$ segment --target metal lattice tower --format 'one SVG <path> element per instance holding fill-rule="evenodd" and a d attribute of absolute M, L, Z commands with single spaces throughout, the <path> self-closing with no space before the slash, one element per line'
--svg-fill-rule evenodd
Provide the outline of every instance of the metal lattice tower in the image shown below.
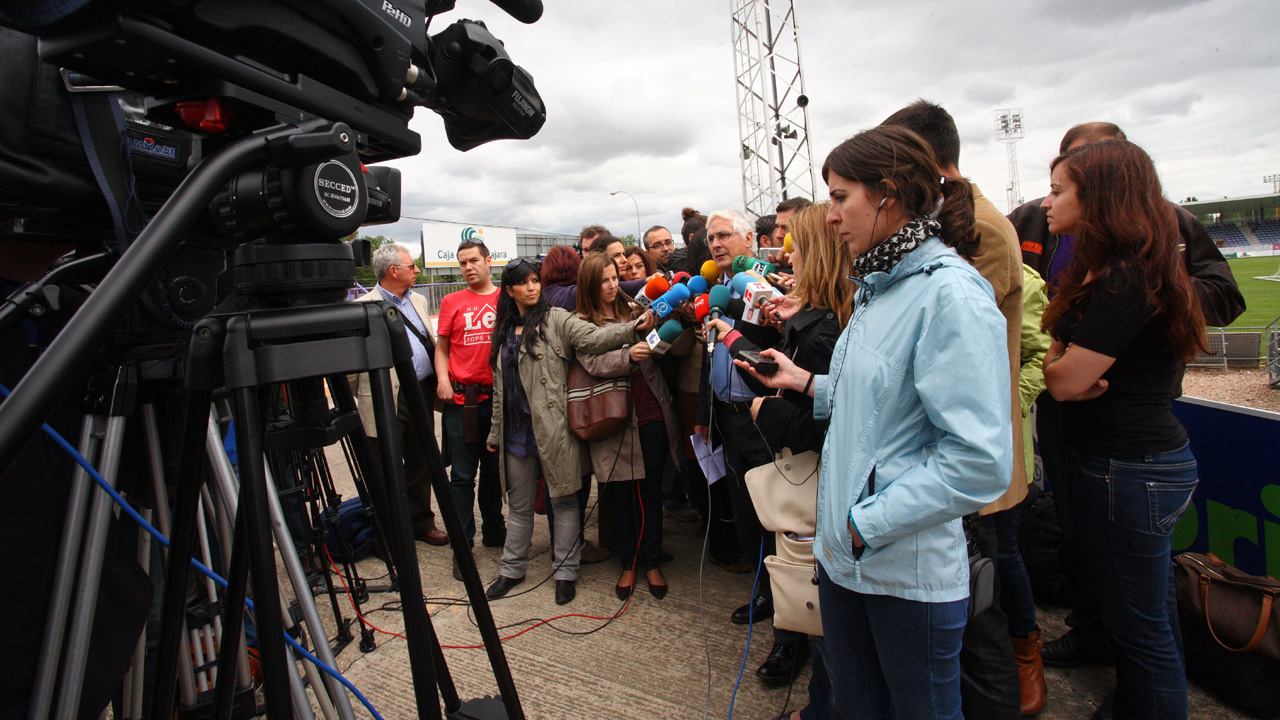
<path fill-rule="evenodd" d="M 793 0 L 732 0 L 731 32 L 734 54 L 744 201 L 747 212 L 758 216 L 771 214 L 782 199 L 797 196 L 813 198 L 816 186 L 808 133 L 807 98 L 804 91 L 796 17 Z"/>
<path fill-rule="evenodd" d="M 1024 138 L 1023 121 L 1023 112 L 1021 108 L 1008 108 L 995 110 L 995 138 L 1000 142 L 1005 144 L 1007 149 L 1008 179 L 1007 191 L 1008 213 L 1012 211 L 1024 202 L 1020 189 L 1019 173 L 1016 152 L 1016 143 Z"/>

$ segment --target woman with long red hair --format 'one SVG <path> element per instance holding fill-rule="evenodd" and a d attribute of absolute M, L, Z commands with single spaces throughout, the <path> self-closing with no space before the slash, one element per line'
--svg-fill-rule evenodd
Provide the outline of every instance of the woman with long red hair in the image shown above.
<path fill-rule="evenodd" d="M 1204 346 L 1204 320 L 1178 248 L 1179 232 L 1173 207 L 1164 200 L 1155 166 L 1144 150 L 1127 141 L 1113 140 L 1083 146 L 1059 156 L 1052 164 L 1051 191 L 1044 201 L 1050 233 L 1076 235 L 1073 262 L 1063 273 L 1042 324 L 1054 339 L 1044 361 L 1045 383 L 1053 397 L 1062 402 L 1073 484 L 1070 509 L 1082 561 L 1091 571 L 1088 578 L 1116 656 L 1115 717 L 1178 720 L 1187 716 L 1185 672 L 1181 654 L 1171 552 L 1171 530 L 1188 506 L 1197 483 L 1197 465 L 1185 431 L 1171 411 L 1182 363 Z"/>

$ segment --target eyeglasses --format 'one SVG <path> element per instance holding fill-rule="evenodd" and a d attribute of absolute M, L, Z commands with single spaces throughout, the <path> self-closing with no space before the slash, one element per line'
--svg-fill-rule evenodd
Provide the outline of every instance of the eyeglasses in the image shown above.
<path fill-rule="evenodd" d="M 653 242 L 649 244 L 649 249 L 659 249 L 670 246 L 674 246 L 673 240 L 668 240 L 666 241 L 661 241 Z"/>
<path fill-rule="evenodd" d="M 724 231 L 717 233 L 708 233 L 706 238 L 709 244 L 717 240 L 723 242 L 732 237 L 740 234 L 736 232 Z"/>
<path fill-rule="evenodd" d="M 416 271 L 420 269 L 416 262 L 408 264 L 397 264 L 392 267 L 403 267 L 407 269 L 412 271 Z"/>

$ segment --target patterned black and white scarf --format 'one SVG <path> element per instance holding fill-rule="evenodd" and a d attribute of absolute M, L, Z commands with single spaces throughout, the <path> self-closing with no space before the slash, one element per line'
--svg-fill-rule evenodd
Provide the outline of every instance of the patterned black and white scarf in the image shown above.
<path fill-rule="evenodd" d="M 881 243 L 852 261 L 855 277 L 865 277 L 874 272 L 890 272 L 903 257 L 940 232 L 941 226 L 939 222 L 926 216 L 913 220 Z"/>

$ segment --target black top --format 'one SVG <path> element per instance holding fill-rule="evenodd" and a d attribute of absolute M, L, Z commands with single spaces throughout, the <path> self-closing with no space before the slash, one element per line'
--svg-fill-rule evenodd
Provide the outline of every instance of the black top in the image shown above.
<path fill-rule="evenodd" d="M 807 394 L 786 390 L 779 397 L 772 395 L 766 396 L 759 412 L 756 423 L 771 450 L 775 452 L 786 446 L 796 453 L 808 450 L 821 451 L 825 438 L 829 421 L 815 419 L 812 412 L 813 399 Z M 806 306 L 790 318 L 784 326 L 781 342 L 776 349 L 787 355 L 802 369 L 821 375 L 828 374 L 834 347 L 842 331 L 839 319 L 833 311 Z M 735 357 L 740 350 L 762 350 L 745 337 L 739 337 L 730 348 Z"/>
<path fill-rule="evenodd" d="M 1069 447 L 1080 452 L 1116 458 L 1130 458 L 1176 450 L 1187 442 L 1186 432 L 1170 411 L 1175 380 L 1180 370 L 1180 362 L 1168 344 L 1168 326 L 1165 318 L 1152 316 L 1141 271 L 1118 271 L 1107 278 L 1084 305 L 1065 314 L 1055 329 L 1055 336 L 1064 343 L 1073 344 L 1116 359 L 1115 363 L 1101 376 L 1110 383 L 1107 391 L 1093 400 L 1063 403 L 1064 425 Z"/>

